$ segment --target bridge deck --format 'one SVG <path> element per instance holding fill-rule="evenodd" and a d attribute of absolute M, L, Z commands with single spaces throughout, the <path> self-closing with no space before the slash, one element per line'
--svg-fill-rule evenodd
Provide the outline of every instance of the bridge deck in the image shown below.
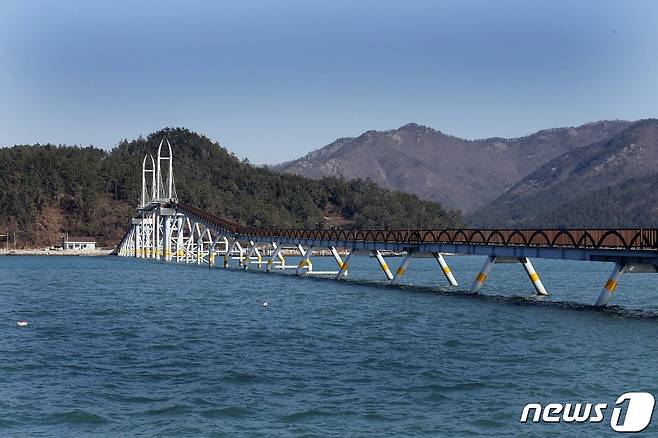
<path fill-rule="evenodd" d="M 597 305 L 603 306 L 609 302 L 623 272 L 658 272 L 658 228 L 619 229 L 511 229 L 343 230 L 280 229 L 243 226 L 189 205 L 178 203 L 151 202 L 139 209 L 131 227 L 118 247 L 118 255 L 181 261 L 214 266 L 216 256 L 223 256 L 225 268 L 236 258 L 243 269 L 249 269 L 250 264 L 270 272 L 276 263 L 278 269 L 289 269 L 279 251 L 285 245 L 297 248 L 303 260 L 294 268 L 297 275 L 335 275 L 336 280 L 345 279 L 353 255 L 373 254 L 391 284 L 399 284 L 414 257 L 434 257 L 451 286 L 459 286 L 442 254 L 446 253 L 488 255 L 470 290 L 474 293 L 478 293 L 495 263 L 521 263 L 537 293 L 541 295 L 548 294 L 531 262 L 531 258 L 565 259 L 614 262 L 615 266 L 598 299 Z M 339 271 L 313 272 L 312 265 L 313 248 L 329 248 L 337 263 Z M 394 275 L 382 255 L 381 250 L 405 251 L 406 255 Z M 344 261 L 340 256 L 336 248 L 346 248 L 350 253 Z M 272 249 L 267 262 L 263 260 L 260 251 L 266 248 Z M 217 246 L 221 241 L 225 247 L 220 250 Z"/>
<path fill-rule="evenodd" d="M 243 226 L 216 216 L 203 210 L 184 204 L 170 204 L 170 207 L 195 217 L 201 222 L 238 239 L 261 241 L 275 241 L 285 244 L 300 244 L 318 247 L 330 247 L 372 249 L 402 251 L 412 249 L 419 253 L 449 253 L 520 257 L 601 261 L 623 261 L 627 263 L 641 263 L 658 264 L 658 228 L 616 229 L 433 229 L 397 230 L 371 229 L 362 230 L 323 230 L 264 228 Z"/>

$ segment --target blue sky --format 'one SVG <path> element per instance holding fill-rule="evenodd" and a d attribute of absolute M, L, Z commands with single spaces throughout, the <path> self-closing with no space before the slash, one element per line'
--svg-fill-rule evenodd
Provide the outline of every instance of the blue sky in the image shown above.
<path fill-rule="evenodd" d="M 114 147 L 121 139 L 147 134 L 165 126 L 184 126 L 204 134 L 255 163 L 276 163 L 303 155 L 340 137 L 359 135 L 366 130 L 395 128 L 407 122 L 417 122 L 460 137 L 520 136 L 544 128 L 576 125 L 600 119 L 634 119 L 658 116 L 658 2 L 648 1 L 286 1 L 50 1 L 0 0 L 0 145 L 46 142 Z"/>

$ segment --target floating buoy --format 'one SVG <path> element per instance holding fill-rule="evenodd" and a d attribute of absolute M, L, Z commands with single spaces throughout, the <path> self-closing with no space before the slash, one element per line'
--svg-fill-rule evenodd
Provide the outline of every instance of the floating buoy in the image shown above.
<path fill-rule="evenodd" d="M 266 308 L 269 305 L 268 302 L 263 302 L 262 305 L 262 307 Z"/>
<path fill-rule="evenodd" d="M 26 320 L 19 320 L 17 324 L 20 327 L 27 327 L 28 325 L 28 321 Z"/>

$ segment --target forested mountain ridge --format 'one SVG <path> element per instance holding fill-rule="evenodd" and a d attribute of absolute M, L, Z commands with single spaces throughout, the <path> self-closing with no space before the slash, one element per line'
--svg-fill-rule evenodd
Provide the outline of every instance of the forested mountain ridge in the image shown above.
<path fill-rule="evenodd" d="M 272 167 L 278 171 L 315 178 L 334 176 L 369 178 L 384 187 L 416 194 L 421 198 L 438 202 L 449 208 L 457 208 L 467 213 L 475 211 L 503 193 L 521 179 L 545 163 L 571 150 L 594 143 L 607 140 L 630 126 L 631 122 L 614 120 L 590 123 L 576 127 L 543 130 L 524 137 L 507 139 L 493 138 L 478 140 L 468 140 L 448 135 L 428 127 L 411 123 L 396 129 L 385 131 L 369 131 L 357 137 L 340 139 L 301 158 Z"/>
<path fill-rule="evenodd" d="M 610 139 L 572 150 L 548 162 L 524 178 L 502 195 L 469 216 L 469 222 L 477 226 L 534 227 L 658 227 L 658 119 L 647 119 L 635 123 Z"/>
<path fill-rule="evenodd" d="M 20 246 L 46 245 L 56 243 L 61 232 L 95 236 L 101 244 L 114 245 L 123 235 L 138 201 L 141 189 L 141 162 L 145 153 L 150 152 L 155 156 L 158 142 L 166 136 L 172 144 L 174 157 L 174 172 L 178 196 L 181 201 L 247 225 L 287 227 L 369 227 L 408 228 L 457 226 L 462 224 L 461 214 L 456 211 L 446 211 L 438 204 L 420 200 L 416 196 L 384 189 L 369 181 L 359 179 L 350 181 L 337 178 L 324 178 L 318 181 L 292 175 L 285 175 L 241 161 L 216 142 L 183 128 L 167 128 L 143 138 L 123 141 L 110 152 L 92 147 L 41 145 L 23 145 L 0 149 L 0 231 L 16 231 Z"/>

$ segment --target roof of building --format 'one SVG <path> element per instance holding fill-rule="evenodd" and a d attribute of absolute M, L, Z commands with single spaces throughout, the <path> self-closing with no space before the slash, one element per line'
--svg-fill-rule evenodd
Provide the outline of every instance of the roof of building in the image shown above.
<path fill-rule="evenodd" d="M 92 237 L 76 236 L 67 236 L 69 237 L 65 238 L 65 242 L 70 243 L 95 243 L 96 239 Z"/>

